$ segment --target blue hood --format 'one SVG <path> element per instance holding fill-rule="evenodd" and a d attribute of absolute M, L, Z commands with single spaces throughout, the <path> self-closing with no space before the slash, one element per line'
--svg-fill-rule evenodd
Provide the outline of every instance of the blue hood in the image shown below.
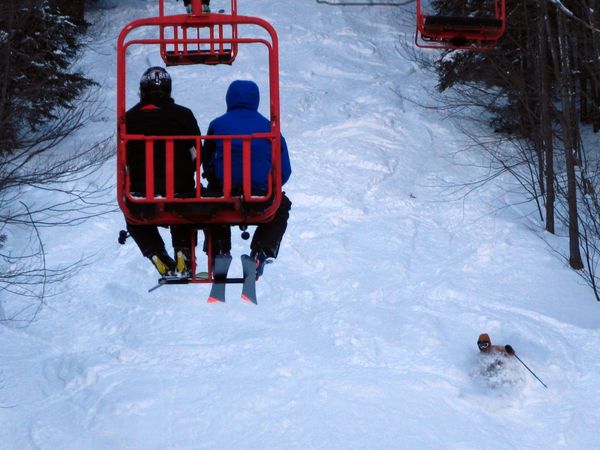
<path fill-rule="evenodd" d="M 240 80 L 233 81 L 228 89 L 226 96 L 227 111 L 242 108 L 257 111 L 258 109 L 260 98 L 259 89 L 256 83 L 252 81 Z"/>

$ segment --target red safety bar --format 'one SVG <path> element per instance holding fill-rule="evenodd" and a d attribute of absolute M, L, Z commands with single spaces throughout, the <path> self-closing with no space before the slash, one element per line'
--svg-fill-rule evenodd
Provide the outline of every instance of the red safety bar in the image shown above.
<path fill-rule="evenodd" d="M 198 64 L 214 65 L 219 64 L 232 64 L 237 54 L 238 48 L 236 40 L 238 31 L 236 22 L 226 24 L 213 21 L 213 14 L 202 12 L 200 1 L 192 1 L 192 14 L 183 16 L 179 23 L 171 24 L 163 24 L 159 25 L 161 43 L 160 47 L 161 57 L 167 66 Z M 237 16 L 237 0 L 230 0 L 230 16 Z M 165 17 L 164 0 L 159 0 L 159 17 Z M 194 21 L 186 20 L 186 17 L 193 17 Z"/>
<path fill-rule="evenodd" d="M 268 190 L 262 195 L 252 194 L 251 177 L 251 144 L 254 139 L 265 139 L 271 141 L 274 156 L 280 146 L 280 140 L 271 133 L 257 133 L 252 135 L 194 136 L 171 136 L 121 135 L 122 148 L 118 149 L 118 188 L 119 204 L 130 223 L 163 225 L 180 224 L 197 224 L 201 225 L 218 223 L 243 224 L 255 224 L 267 221 L 272 217 L 281 198 L 281 188 L 277 189 L 274 174 L 280 173 L 280 161 L 273 160 L 273 172 L 269 177 Z M 201 180 L 202 140 L 223 140 L 223 193 L 218 196 L 207 191 L 200 183 L 196 183 L 195 192 L 186 193 L 186 197 L 180 197 L 175 193 L 174 164 L 174 141 L 179 140 L 195 140 L 196 156 L 196 165 L 195 170 L 196 180 Z M 143 196 L 130 190 L 130 179 L 127 169 L 126 143 L 132 141 L 143 141 L 145 156 L 145 192 Z M 158 142 L 165 145 L 165 191 L 163 195 L 156 195 L 154 174 L 155 156 L 154 147 Z M 241 192 L 233 187 L 232 176 L 232 140 L 242 140 L 242 187 Z M 154 206 L 150 213 L 147 208 L 142 211 L 139 206 Z"/>
<path fill-rule="evenodd" d="M 487 16 L 473 17 L 429 15 L 421 11 L 421 0 L 417 0 L 417 27 L 415 35 L 415 43 L 418 47 L 427 48 L 450 49 L 481 50 L 488 50 L 494 47 L 506 31 L 506 7 L 505 0 L 491 0 L 480 2 L 483 4 L 488 3 L 493 5 Z"/>

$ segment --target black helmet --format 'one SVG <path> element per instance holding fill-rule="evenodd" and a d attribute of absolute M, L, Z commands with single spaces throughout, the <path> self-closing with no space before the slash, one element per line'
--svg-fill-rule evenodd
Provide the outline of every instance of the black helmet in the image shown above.
<path fill-rule="evenodd" d="M 143 100 L 151 96 L 163 97 L 166 98 L 170 97 L 172 87 L 171 78 L 168 72 L 162 67 L 155 66 L 147 69 L 142 76 L 140 80 L 140 98 Z"/>

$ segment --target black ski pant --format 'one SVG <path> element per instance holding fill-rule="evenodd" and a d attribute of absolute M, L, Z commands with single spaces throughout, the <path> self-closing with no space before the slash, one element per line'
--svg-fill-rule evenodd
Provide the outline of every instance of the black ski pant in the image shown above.
<path fill-rule="evenodd" d="M 164 242 L 158 230 L 158 227 L 154 225 L 136 225 L 127 223 L 127 229 L 145 257 L 151 257 L 156 254 L 166 253 Z M 172 245 L 175 252 L 180 249 L 191 249 L 192 241 L 197 240 L 192 238 L 193 227 L 186 225 L 173 225 L 169 227 L 170 229 Z"/>
<path fill-rule="evenodd" d="M 256 229 L 251 242 L 251 247 L 252 254 L 255 254 L 262 249 L 268 257 L 277 258 L 280 245 L 287 227 L 287 223 L 292 204 L 288 197 L 283 193 L 280 205 L 271 221 L 266 223 L 259 224 Z M 207 252 L 207 248 L 208 236 L 210 235 L 213 255 L 229 253 L 231 249 L 231 227 L 228 225 L 211 225 L 204 229 L 205 236 L 204 251 Z"/>
<path fill-rule="evenodd" d="M 207 5 L 209 5 L 210 4 L 210 0 L 202 0 L 202 4 Z M 191 3 L 191 0 L 184 0 L 184 5 L 187 6 Z"/>

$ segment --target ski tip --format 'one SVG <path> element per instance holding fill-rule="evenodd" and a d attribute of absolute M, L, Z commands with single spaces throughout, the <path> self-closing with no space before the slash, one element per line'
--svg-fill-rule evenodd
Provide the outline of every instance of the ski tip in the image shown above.
<path fill-rule="evenodd" d="M 247 296 L 243 294 L 242 293 L 241 298 L 243 301 L 257 305 L 257 301 L 253 299 L 252 299 Z"/>
<path fill-rule="evenodd" d="M 209 297 L 207 301 L 207 303 L 224 303 L 224 301 L 213 297 Z"/>

